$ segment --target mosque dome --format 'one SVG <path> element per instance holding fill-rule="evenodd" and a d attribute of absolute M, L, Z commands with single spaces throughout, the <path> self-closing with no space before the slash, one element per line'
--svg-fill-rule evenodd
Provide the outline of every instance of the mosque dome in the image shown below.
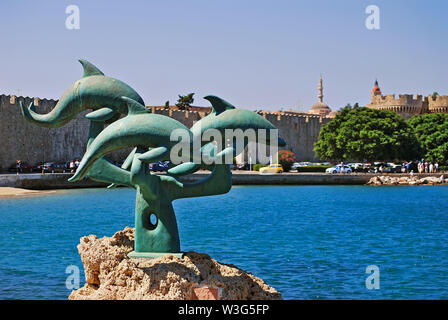
<path fill-rule="evenodd" d="M 331 110 L 327 104 L 323 102 L 318 102 L 314 104 L 309 111 L 309 113 L 316 114 L 316 115 L 327 116 L 329 113 L 330 115 Z"/>

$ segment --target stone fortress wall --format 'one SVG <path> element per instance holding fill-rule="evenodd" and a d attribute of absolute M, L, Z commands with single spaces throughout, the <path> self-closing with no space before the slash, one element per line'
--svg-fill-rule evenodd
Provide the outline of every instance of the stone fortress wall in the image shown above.
<path fill-rule="evenodd" d="M 434 100 L 432 96 L 429 96 L 426 98 L 428 102 L 427 107 L 427 111 L 430 113 L 448 113 L 448 96 L 437 96 Z"/>
<path fill-rule="evenodd" d="M 56 105 L 57 101 L 53 100 L 24 97 L 18 97 L 6 95 L 0 95 L 0 168 L 6 170 L 19 159 L 34 164 L 41 163 L 47 161 L 65 161 L 82 157 L 88 137 L 89 121 L 80 115 L 63 127 L 54 129 L 44 128 L 35 125 L 25 120 L 22 115 L 20 110 L 19 99 L 27 106 L 34 100 L 36 108 L 39 113 L 47 113 Z"/>
<path fill-rule="evenodd" d="M 409 118 L 413 115 L 422 113 L 423 105 L 423 100 L 421 95 L 412 96 L 414 95 L 401 94 L 396 98 L 395 94 L 389 94 L 387 95 L 373 95 L 372 98 L 371 104 L 367 105 L 367 107 L 373 108 L 381 110 L 388 110 L 393 111 L 402 115 L 406 118 Z"/>
<path fill-rule="evenodd" d="M 11 95 L 0 95 L 0 170 L 6 170 L 19 159 L 34 164 L 52 161 L 63 162 L 82 157 L 85 152 L 88 137 L 89 121 L 84 117 L 87 111 L 81 114 L 61 128 L 45 128 L 37 126 L 25 120 L 21 113 L 19 103 L 20 99 L 27 107 L 34 99 L 37 112 L 44 114 L 49 113 L 56 104 L 57 100 L 26 97 L 18 97 Z M 318 137 L 321 126 L 332 119 L 315 115 L 311 115 L 303 113 L 291 114 L 279 112 L 261 112 L 263 116 L 279 129 L 279 135 L 287 141 L 286 149 L 292 150 L 296 155 L 298 161 L 312 161 L 316 159 L 313 149 Z M 181 122 L 189 128 L 209 112 L 210 108 L 196 108 L 192 111 L 168 109 L 164 107 L 148 107 L 154 113 L 169 116 Z M 127 155 L 130 150 L 122 150 L 111 155 L 112 161 L 122 161 Z"/>
<path fill-rule="evenodd" d="M 448 96 L 437 96 L 435 98 L 431 95 L 423 97 L 422 95 L 400 94 L 397 98 L 394 94 L 383 95 L 380 90 L 377 81 L 376 81 L 371 97 L 371 103 L 365 107 L 381 110 L 388 110 L 393 111 L 401 115 L 406 119 L 416 115 L 428 113 L 448 113 Z"/>
<path fill-rule="evenodd" d="M 422 95 L 401 94 L 396 97 L 395 94 L 390 94 L 386 95 L 373 95 L 371 103 L 367 105 L 367 107 L 381 110 L 391 110 L 401 115 L 406 119 L 408 119 L 414 115 L 429 113 L 448 113 L 448 96 L 437 96 L 435 100 L 431 95 L 423 97 Z"/>

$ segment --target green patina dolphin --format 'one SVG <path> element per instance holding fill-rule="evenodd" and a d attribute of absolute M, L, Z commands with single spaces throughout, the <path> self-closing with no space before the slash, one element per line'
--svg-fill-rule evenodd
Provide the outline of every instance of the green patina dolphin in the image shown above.
<path fill-rule="evenodd" d="M 170 137 L 172 132 L 177 129 L 181 129 L 189 135 L 190 142 L 192 139 L 192 134 L 188 128 L 178 121 L 166 116 L 151 113 L 142 105 L 136 101 L 126 97 L 121 97 L 128 107 L 127 116 L 114 122 L 105 128 L 90 144 L 74 176 L 68 180 L 73 182 L 81 179 L 87 175 L 88 171 L 96 160 L 111 152 L 121 149 L 136 146 L 141 149 L 150 150 L 138 156 L 139 160 L 147 163 L 159 161 L 168 157 L 172 146 L 178 143 L 178 141 L 171 141 Z"/>
<path fill-rule="evenodd" d="M 273 124 L 263 117 L 252 111 L 244 109 L 236 108 L 228 102 L 216 96 L 210 95 L 203 98 L 212 103 L 212 112 L 208 115 L 193 125 L 190 129 L 195 137 L 202 137 L 204 132 L 210 129 L 214 129 L 219 130 L 224 138 L 226 129 L 231 129 L 233 130 L 240 129 L 244 131 L 248 129 L 252 129 L 256 131 L 262 129 L 266 130 L 266 144 L 271 144 L 270 137 L 270 130 L 278 130 Z M 285 146 L 286 144 L 282 138 L 278 138 L 276 142 L 279 146 Z"/>
<path fill-rule="evenodd" d="M 90 120 L 95 121 L 112 121 L 118 118 L 120 113 L 126 113 L 127 109 L 121 98 L 123 96 L 130 98 L 144 105 L 144 101 L 136 91 L 122 81 L 105 76 L 99 69 L 89 62 L 82 59 L 78 61 L 82 64 L 84 71 L 83 78 L 77 81 L 68 88 L 63 94 L 54 108 L 47 114 L 39 114 L 35 112 L 34 102 L 33 101 L 27 109 L 20 100 L 20 105 L 23 116 L 29 121 L 37 125 L 44 127 L 53 128 L 60 127 L 67 123 L 75 117 L 81 112 L 88 109 L 95 110 L 85 116 Z"/>
<path fill-rule="evenodd" d="M 223 99 L 212 95 L 203 97 L 212 104 L 212 112 L 208 115 L 197 122 L 190 128 L 195 139 L 200 139 L 202 145 L 206 148 L 210 141 L 202 141 L 202 137 L 207 130 L 214 129 L 220 132 L 222 139 L 219 143 L 223 149 L 219 153 L 215 155 L 215 158 L 224 158 L 228 155 L 234 157 L 243 152 L 243 149 L 236 150 L 235 146 L 230 142 L 232 146 L 225 148 L 230 143 L 226 140 L 225 129 L 235 130 L 240 129 L 244 132 L 248 129 L 254 130 L 256 134 L 254 142 L 259 142 L 258 130 L 264 129 L 266 134 L 263 142 L 267 145 L 272 144 L 270 130 L 278 130 L 275 126 L 265 118 L 254 112 L 249 110 L 237 108 Z M 168 174 L 177 175 L 188 174 L 197 171 L 202 165 L 192 162 L 188 162 L 168 170 Z M 286 142 L 279 136 L 276 142 L 278 146 L 285 146 Z M 248 140 L 246 138 L 242 147 L 246 148 Z M 202 154 L 207 154 L 203 149 Z M 213 137 L 215 141 L 217 137 Z"/>

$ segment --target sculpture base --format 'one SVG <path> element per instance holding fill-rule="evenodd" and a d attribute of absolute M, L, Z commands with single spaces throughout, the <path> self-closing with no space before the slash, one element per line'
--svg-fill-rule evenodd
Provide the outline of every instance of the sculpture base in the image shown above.
<path fill-rule="evenodd" d="M 172 255 L 178 258 L 180 258 L 182 259 L 184 255 L 184 253 L 167 253 L 147 252 L 137 252 L 133 251 L 129 253 L 128 252 L 128 257 L 131 258 L 156 258 L 161 257 L 165 255 Z"/>
<path fill-rule="evenodd" d="M 154 259 L 130 259 L 126 256 L 134 249 L 134 230 L 128 227 L 112 236 L 99 238 L 93 235 L 81 238 L 78 250 L 84 267 L 85 282 L 84 286 L 71 292 L 69 300 L 178 300 L 201 299 L 246 300 L 281 299 L 280 293 L 252 274 L 227 263 L 221 263 L 213 259 L 209 255 L 192 252 L 185 252 L 182 259 L 168 255 Z"/>

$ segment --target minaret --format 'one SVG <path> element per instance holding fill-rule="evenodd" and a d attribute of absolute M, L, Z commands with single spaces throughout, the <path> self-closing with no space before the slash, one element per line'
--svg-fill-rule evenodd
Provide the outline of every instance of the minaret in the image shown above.
<path fill-rule="evenodd" d="M 320 75 L 319 88 L 318 87 L 319 93 L 318 98 L 320 103 L 323 103 L 323 84 L 322 75 Z"/>
<path fill-rule="evenodd" d="M 318 91 L 319 91 L 318 98 L 319 101 L 312 106 L 308 113 L 319 115 L 323 117 L 325 117 L 330 114 L 331 110 L 328 105 L 323 102 L 323 85 L 322 74 L 320 77 Z"/>

